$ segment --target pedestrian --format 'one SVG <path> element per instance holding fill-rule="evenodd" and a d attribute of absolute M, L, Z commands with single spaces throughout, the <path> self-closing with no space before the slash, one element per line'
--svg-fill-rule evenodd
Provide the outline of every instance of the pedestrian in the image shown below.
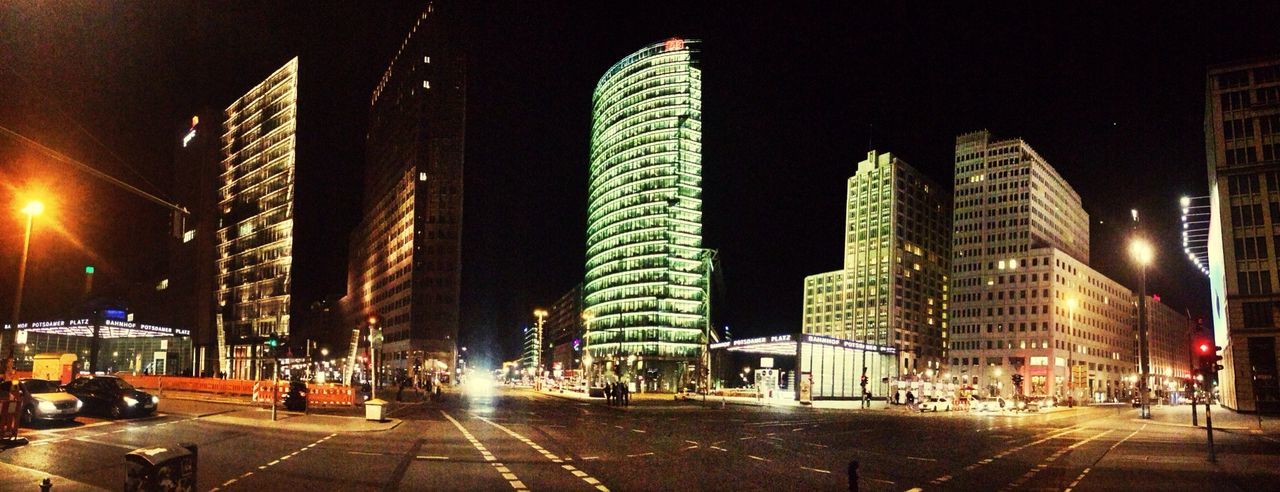
<path fill-rule="evenodd" d="M 621 392 L 623 396 L 623 406 L 629 406 L 630 402 L 630 391 L 628 383 L 619 383 Z"/>
<path fill-rule="evenodd" d="M 863 400 L 862 408 L 870 408 L 870 393 L 865 388 L 863 391 L 863 396 L 862 400 Z"/>
<path fill-rule="evenodd" d="M 912 391 L 908 390 L 905 397 L 906 405 L 909 410 L 915 410 L 915 402 L 916 398 Z"/>
<path fill-rule="evenodd" d="M 613 383 L 605 383 L 603 390 L 606 400 L 607 405 L 613 405 L 613 400 L 612 396 L 613 392 Z"/>

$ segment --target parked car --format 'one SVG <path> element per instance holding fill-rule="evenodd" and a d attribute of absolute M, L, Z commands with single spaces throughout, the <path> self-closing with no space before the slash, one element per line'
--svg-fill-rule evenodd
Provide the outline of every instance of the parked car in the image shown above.
<path fill-rule="evenodd" d="M 971 404 L 971 410 L 982 412 L 996 412 L 1001 411 L 1008 406 L 1003 398 L 995 397 L 989 397 L 987 398 L 978 398 L 973 400 Z"/>
<path fill-rule="evenodd" d="M 308 400 L 307 394 L 308 394 L 306 383 L 301 381 L 291 381 L 287 392 L 282 397 L 283 406 L 288 410 L 295 411 L 306 411 Z"/>
<path fill-rule="evenodd" d="M 64 391 L 58 382 L 40 379 L 25 378 L 19 380 L 19 390 L 22 401 L 22 412 L 21 417 L 23 425 L 31 425 L 36 421 L 73 420 L 80 411 L 83 404 L 78 398 Z"/>
<path fill-rule="evenodd" d="M 83 401 L 85 411 L 93 411 L 107 414 L 114 418 L 145 415 L 154 412 L 158 405 L 159 398 L 139 390 L 126 381 L 114 376 L 79 377 L 66 385 L 66 391 Z"/>
<path fill-rule="evenodd" d="M 940 411 L 951 411 L 952 403 L 950 399 L 945 397 L 932 397 L 924 399 L 919 405 L 920 412 L 931 411 L 937 412 Z"/>

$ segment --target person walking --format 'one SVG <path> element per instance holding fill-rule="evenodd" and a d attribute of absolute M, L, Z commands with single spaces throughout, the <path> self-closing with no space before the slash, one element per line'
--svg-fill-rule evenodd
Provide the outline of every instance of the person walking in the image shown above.
<path fill-rule="evenodd" d="M 864 387 L 862 397 L 862 408 L 867 409 L 865 408 L 870 408 L 870 394 Z"/>
<path fill-rule="evenodd" d="M 621 392 L 623 396 L 623 406 L 629 406 L 630 402 L 630 393 L 629 384 L 625 383 L 619 383 L 620 385 Z"/>
<path fill-rule="evenodd" d="M 606 400 L 607 405 L 613 405 L 613 397 L 612 399 L 613 391 L 613 383 L 605 383 L 603 390 Z"/>
<path fill-rule="evenodd" d="M 905 397 L 906 405 L 908 410 L 913 411 L 915 410 L 915 404 L 916 400 L 915 396 L 912 391 L 908 390 Z"/>

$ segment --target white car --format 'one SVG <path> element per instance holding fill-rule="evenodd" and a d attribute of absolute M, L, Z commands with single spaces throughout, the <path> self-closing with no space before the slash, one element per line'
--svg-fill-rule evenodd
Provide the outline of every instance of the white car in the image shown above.
<path fill-rule="evenodd" d="M 952 403 L 950 399 L 945 397 L 932 397 L 926 399 L 919 404 L 919 408 L 921 412 L 930 411 L 951 411 L 952 407 Z"/>
<path fill-rule="evenodd" d="M 1004 410 L 1008 405 L 1002 398 L 994 397 L 986 398 L 974 399 L 971 404 L 971 410 L 977 412 L 998 412 Z"/>

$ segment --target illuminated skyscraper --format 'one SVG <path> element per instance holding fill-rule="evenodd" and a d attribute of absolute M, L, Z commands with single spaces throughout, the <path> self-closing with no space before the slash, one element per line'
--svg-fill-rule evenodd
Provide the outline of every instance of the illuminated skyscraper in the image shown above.
<path fill-rule="evenodd" d="M 585 343 L 594 361 L 593 370 L 615 371 L 627 380 L 638 381 L 641 376 L 649 389 L 670 390 L 694 377 L 704 331 L 708 328 L 707 275 L 710 253 L 702 247 L 701 138 L 701 81 L 699 42 L 676 38 L 644 47 L 613 65 L 600 79 L 594 93 L 590 155 L 584 311 L 593 317 Z"/>
<path fill-rule="evenodd" d="M 844 269 L 810 276 L 805 278 L 803 332 L 868 342 L 897 349 L 900 361 L 898 370 L 889 373 L 899 375 L 939 373 L 946 362 L 947 313 L 951 252 L 950 236 L 951 198 L 935 182 L 892 154 L 872 151 L 858 165 L 856 174 L 847 181 L 845 225 Z"/>
<path fill-rule="evenodd" d="M 263 338 L 273 334 L 287 336 L 290 330 L 291 285 L 294 227 L 294 194 L 298 59 L 295 57 L 225 109 L 221 135 L 222 163 L 218 201 L 220 214 L 217 230 L 217 315 L 215 319 L 221 370 L 235 377 L 245 378 L 258 376 L 256 361 L 264 357 Z"/>
<path fill-rule="evenodd" d="M 415 366 L 444 371 L 454 370 L 459 319 L 465 111 L 465 58 L 450 23 L 458 21 L 437 5 L 430 3 L 414 22 L 374 90 L 370 99 L 362 221 L 351 237 L 346 306 L 353 328 L 370 315 L 379 317 L 384 336 L 382 348 L 388 366 L 405 369 Z"/>
<path fill-rule="evenodd" d="M 1269 58 L 1212 67 L 1207 73 L 1204 123 L 1211 213 L 1208 250 L 1215 344 L 1222 347 L 1224 369 L 1217 373 L 1222 406 L 1240 411 L 1280 412 L 1280 308 L 1280 234 L 1276 233 L 1280 220 L 1280 96 L 1280 57 Z"/>

